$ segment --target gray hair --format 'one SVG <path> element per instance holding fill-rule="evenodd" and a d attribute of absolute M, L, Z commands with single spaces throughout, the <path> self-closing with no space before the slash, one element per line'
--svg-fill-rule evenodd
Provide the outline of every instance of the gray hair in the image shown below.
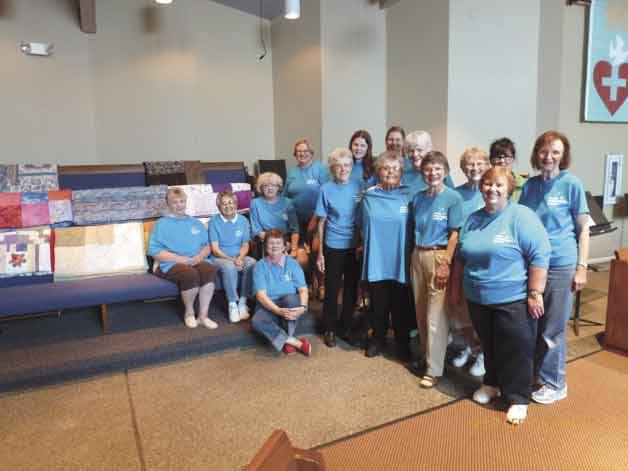
<path fill-rule="evenodd" d="M 346 159 L 353 163 L 353 156 L 352 152 L 348 149 L 339 147 L 340 148 L 336 148 L 330 153 L 328 161 L 328 165 L 330 169 L 337 165 L 340 160 Z"/>
<path fill-rule="evenodd" d="M 419 130 L 415 130 L 417 131 L 413 131 L 406 136 L 404 143 L 404 147 L 412 146 L 416 146 L 420 143 L 425 143 L 427 148 L 429 148 L 428 151 L 432 149 L 433 146 L 431 136 L 427 131 Z"/>
<path fill-rule="evenodd" d="M 278 185 L 281 190 L 283 184 L 283 180 L 280 175 L 273 172 L 264 172 L 258 176 L 255 187 L 257 192 L 261 194 L 263 185 L 273 184 Z"/>
<path fill-rule="evenodd" d="M 404 170 L 404 165 L 403 158 L 394 151 L 385 151 L 379 155 L 374 164 L 377 173 L 386 163 L 394 162 L 399 164 L 402 174 Z"/>

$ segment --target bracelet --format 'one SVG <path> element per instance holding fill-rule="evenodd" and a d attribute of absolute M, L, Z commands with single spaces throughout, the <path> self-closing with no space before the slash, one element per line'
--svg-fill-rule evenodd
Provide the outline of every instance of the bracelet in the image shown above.
<path fill-rule="evenodd" d="M 581 266 L 586 269 L 588 268 L 588 264 L 584 262 L 579 262 L 578 261 L 577 266 Z"/>
<path fill-rule="evenodd" d="M 302 307 L 306 309 L 308 308 L 308 306 L 304 304 L 301 304 L 300 307 Z"/>
<path fill-rule="evenodd" d="M 533 298 L 542 297 L 543 293 L 535 289 L 531 289 L 529 290 L 528 291 L 528 296 Z"/>

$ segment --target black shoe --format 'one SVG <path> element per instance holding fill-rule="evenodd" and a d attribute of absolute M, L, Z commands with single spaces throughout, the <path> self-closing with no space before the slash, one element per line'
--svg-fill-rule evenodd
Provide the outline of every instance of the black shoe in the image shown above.
<path fill-rule="evenodd" d="M 411 360 L 407 365 L 407 368 L 409 372 L 418 377 L 421 378 L 424 376 L 426 370 L 426 366 L 424 361 L 420 360 L 420 361 Z"/>
<path fill-rule="evenodd" d="M 383 348 L 382 342 L 375 340 L 371 340 L 367 348 L 366 347 L 365 355 L 366 357 L 371 358 L 379 356 L 382 352 Z"/>
<path fill-rule="evenodd" d="M 336 337 L 334 332 L 332 331 L 326 331 L 324 335 L 324 342 L 326 346 L 332 348 L 336 347 Z"/>

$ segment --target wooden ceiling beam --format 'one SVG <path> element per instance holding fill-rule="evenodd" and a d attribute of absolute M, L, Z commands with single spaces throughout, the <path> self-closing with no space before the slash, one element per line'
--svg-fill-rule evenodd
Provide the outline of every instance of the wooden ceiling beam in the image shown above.
<path fill-rule="evenodd" d="M 96 21 L 96 15 L 95 0 L 79 0 L 79 14 L 80 26 L 81 30 L 85 33 L 96 33 L 97 28 Z"/>

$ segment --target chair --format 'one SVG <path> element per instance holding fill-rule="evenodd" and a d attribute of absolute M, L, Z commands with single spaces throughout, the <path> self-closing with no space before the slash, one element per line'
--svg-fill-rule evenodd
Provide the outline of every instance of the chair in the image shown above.
<path fill-rule="evenodd" d="M 616 349 L 628 352 L 628 317 L 626 309 L 626 305 L 628 305 L 628 292 L 626 289 L 628 282 L 628 248 L 623 248 L 615 251 L 616 259 L 611 262 L 611 268 L 609 280 L 609 285 L 604 343 L 607 348 Z"/>
<path fill-rule="evenodd" d="M 270 160 L 266 160 L 258 159 L 258 166 L 259 174 L 266 172 L 272 172 L 278 174 L 282 179 L 285 183 L 287 172 L 286 165 L 286 161 L 282 159 Z"/>
<path fill-rule="evenodd" d="M 291 444 L 285 431 L 279 429 L 274 431 L 270 437 L 262 447 L 256 454 L 249 464 L 244 467 L 244 471 L 325 471 L 325 466 L 322 455 L 318 452 L 314 451 L 295 448 Z"/>

